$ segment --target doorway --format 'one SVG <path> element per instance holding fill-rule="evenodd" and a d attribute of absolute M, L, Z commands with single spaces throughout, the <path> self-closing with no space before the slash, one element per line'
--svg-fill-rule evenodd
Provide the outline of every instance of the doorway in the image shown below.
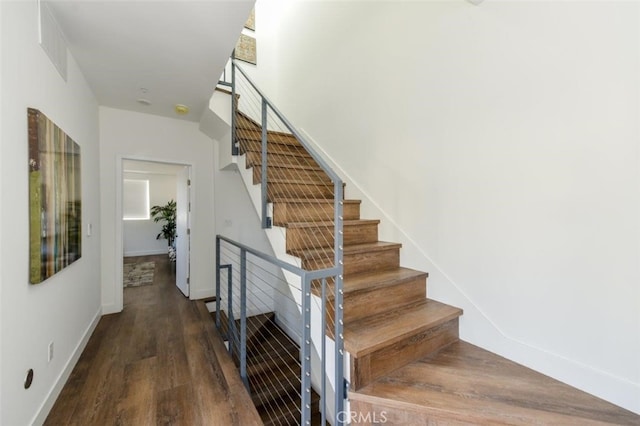
<path fill-rule="evenodd" d="M 122 269 L 120 290 L 124 307 L 124 287 L 151 285 L 153 280 L 154 262 L 159 259 L 165 264 L 169 261 L 171 273 L 175 278 L 175 285 L 186 298 L 190 295 L 190 216 L 191 194 L 190 187 L 191 165 L 144 159 L 121 158 L 120 184 L 121 206 L 119 215 L 122 235 L 120 247 Z M 163 219 L 155 221 L 150 212 L 156 205 L 161 210 Z M 172 224 L 167 212 L 174 211 Z M 175 257 L 170 256 L 171 249 L 175 249 Z"/>

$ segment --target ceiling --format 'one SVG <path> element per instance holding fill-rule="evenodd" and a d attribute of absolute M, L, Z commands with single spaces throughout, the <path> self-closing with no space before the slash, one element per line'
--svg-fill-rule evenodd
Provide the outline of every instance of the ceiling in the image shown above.
<path fill-rule="evenodd" d="M 51 0 L 46 2 L 60 25 L 71 52 L 101 105 L 193 121 L 199 121 L 255 1 L 247 0 L 181 0 L 159 1 L 149 0 L 135 1 Z M 190 108 L 188 115 L 178 116 L 174 110 L 175 104 L 184 104 Z M 149 100 L 150 105 L 141 104 L 138 99 Z"/>

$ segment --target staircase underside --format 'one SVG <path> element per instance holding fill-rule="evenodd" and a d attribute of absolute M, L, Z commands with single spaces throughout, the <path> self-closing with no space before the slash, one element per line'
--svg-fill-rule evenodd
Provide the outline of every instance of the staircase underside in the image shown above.
<path fill-rule="evenodd" d="M 593 425 L 597 424 L 640 425 L 640 416 L 597 398 L 558 381 L 463 341 L 457 341 L 437 352 L 407 365 L 378 379 L 360 390 L 349 393 L 352 411 L 359 413 L 360 424 L 369 424 L 366 418 L 379 420 L 384 416 L 389 424 L 502 424 Z"/>

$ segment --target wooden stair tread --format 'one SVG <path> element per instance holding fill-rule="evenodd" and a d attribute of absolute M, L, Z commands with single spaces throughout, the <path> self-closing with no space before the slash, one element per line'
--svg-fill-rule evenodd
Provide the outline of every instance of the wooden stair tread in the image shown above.
<path fill-rule="evenodd" d="M 290 222 L 286 224 L 286 228 L 306 228 L 329 227 L 334 228 L 334 222 L 330 221 L 317 221 L 315 222 Z M 380 220 L 359 219 L 355 220 L 344 220 L 343 223 L 344 226 L 352 226 L 378 224 L 380 223 Z"/>
<path fill-rule="evenodd" d="M 271 333 L 271 334 L 262 336 L 262 340 L 248 345 L 247 350 L 248 355 L 249 355 L 255 359 L 255 364 L 274 358 L 285 355 L 289 358 L 293 358 L 297 359 L 299 349 L 296 343 L 290 340 L 284 340 L 278 335 Z"/>
<path fill-rule="evenodd" d="M 267 145 L 267 153 L 273 155 L 286 155 L 295 157 L 310 158 L 314 158 L 301 146 L 296 146 L 284 144 L 280 144 L 269 141 Z M 241 137 L 237 137 L 241 153 L 252 152 L 262 153 L 262 143 L 258 141 L 249 140 Z"/>
<path fill-rule="evenodd" d="M 398 243 L 380 241 L 372 243 L 358 244 L 345 246 L 343 250 L 343 254 L 354 254 L 368 252 L 381 251 L 391 249 L 401 248 L 402 245 Z M 290 251 L 293 255 L 307 259 L 315 259 L 329 256 L 333 256 L 333 248 L 313 248 L 315 249 L 294 250 Z"/>
<path fill-rule="evenodd" d="M 462 315 L 461 309 L 429 299 L 425 299 L 412 305 L 355 321 L 344 325 L 344 341 L 345 347 L 350 354 L 356 358 L 390 345 L 410 336 L 437 326 Z"/>
<path fill-rule="evenodd" d="M 640 416 L 485 350 L 465 342 L 458 341 L 429 356 L 404 366 L 357 391 L 348 393 L 350 400 L 372 404 L 382 410 L 414 413 L 412 419 L 448 419 L 462 423 L 485 424 L 573 424 L 577 425 L 600 424 L 640 425 Z"/>
<path fill-rule="evenodd" d="M 255 376 L 271 370 L 284 368 L 291 363 L 294 358 L 293 357 L 298 355 L 299 349 L 296 347 L 274 351 L 270 354 L 266 353 L 261 353 L 249 362 L 247 366 L 247 374 L 250 376 Z"/>
<path fill-rule="evenodd" d="M 368 272 L 349 275 L 344 277 L 343 282 L 343 292 L 344 296 L 363 291 L 369 291 L 374 289 L 386 287 L 392 285 L 397 285 L 401 283 L 423 277 L 426 279 L 429 273 L 402 267 L 398 267 L 400 268 L 376 272 Z M 334 295 L 334 281 L 327 281 L 327 295 L 329 299 L 333 299 Z"/>
<path fill-rule="evenodd" d="M 285 133 L 268 131 L 267 135 L 269 143 L 274 143 L 295 146 L 302 146 L 294 135 Z M 250 140 L 260 142 L 262 141 L 262 133 L 261 129 L 253 127 L 250 125 L 241 126 L 243 125 L 237 127 L 236 138 Z"/>
<path fill-rule="evenodd" d="M 291 369 L 273 370 L 265 372 L 261 374 L 249 377 L 249 381 L 251 389 L 251 397 L 257 409 L 262 405 L 289 393 L 294 392 L 300 389 L 300 373 L 301 369 L 299 365 L 294 365 Z"/>
<path fill-rule="evenodd" d="M 268 184 L 283 184 L 288 185 L 311 186 L 319 186 L 326 187 L 330 186 L 333 187 L 334 185 L 327 176 L 327 181 L 322 183 L 312 182 L 302 179 L 280 178 L 272 179 L 268 180 Z"/>
<path fill-rule="evenodd" d="M 283 163 L 279 164 L 271 164 L 271 161 L 268 161 L 268 167 L 271 168 L 281 169 L 279 168 L 302 170 L 312 171 L 316 171 L 319 173 L 324 173 L 322 168 L 314 164 L 291 164 L 287 163 L 287 164 Z M 255 168 L 261 168 L 261 162 L 253 165 L 249 165 L 245 168 L 257 167 Z"/>
<path fill-rule="evenodd" d="M 275 203 L 298 203 L 302 204 L 315 203 L 323 203 L 321 204 L 329 203 L 333 204 L 333 200 L 324 199 L 320 199 L 292 198 L 276 198 L 272 201 Z M 343 203 L 348 204 L 346 203 L 353 204 L 361 204 L 361 200 L 343 200 Z"/>
<path fill-rule="evenodd" d="M 252 125 L 253 126 L 259 130 L 261 130 L 261 124 L 256 121 L 238 109 L 236 112 L 238 116 L 240 116 L 241 120 L 246 120 L 245 122 Z M 268 133 L 271 134 L 281 135 L 283 136 L 295 138 L 295 136 L 291 133 L 284 132 L 271 130 L 268 130 Z"/>
<path fill-rule="evenodd" d="M 302 165 L 304 166 L 309 165 L 319 167 L 313 158 L 309 156 L 291 155 L 291 153 L 287 154 L 283 154 L 268 152 L 268 165 L 271 166 L 286 167 L 289 165 Z M 242 151 L 238 154 L 242 156 L 243 154 L 246 158 L 245 163 L 246 168 L 261 166 L 261 151 Z"/>

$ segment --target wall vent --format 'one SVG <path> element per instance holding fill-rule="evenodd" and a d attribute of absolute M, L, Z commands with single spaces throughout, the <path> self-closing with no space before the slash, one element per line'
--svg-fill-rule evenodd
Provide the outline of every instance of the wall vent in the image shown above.
<path fill-rule="evenodd" d="M 60 28 L 48 6 L 44 1 L 38 0 L 38 15 L 39 43 L 50 59 L 52 63 L 66 83 L 67 80 L 67 46 Z"/>

